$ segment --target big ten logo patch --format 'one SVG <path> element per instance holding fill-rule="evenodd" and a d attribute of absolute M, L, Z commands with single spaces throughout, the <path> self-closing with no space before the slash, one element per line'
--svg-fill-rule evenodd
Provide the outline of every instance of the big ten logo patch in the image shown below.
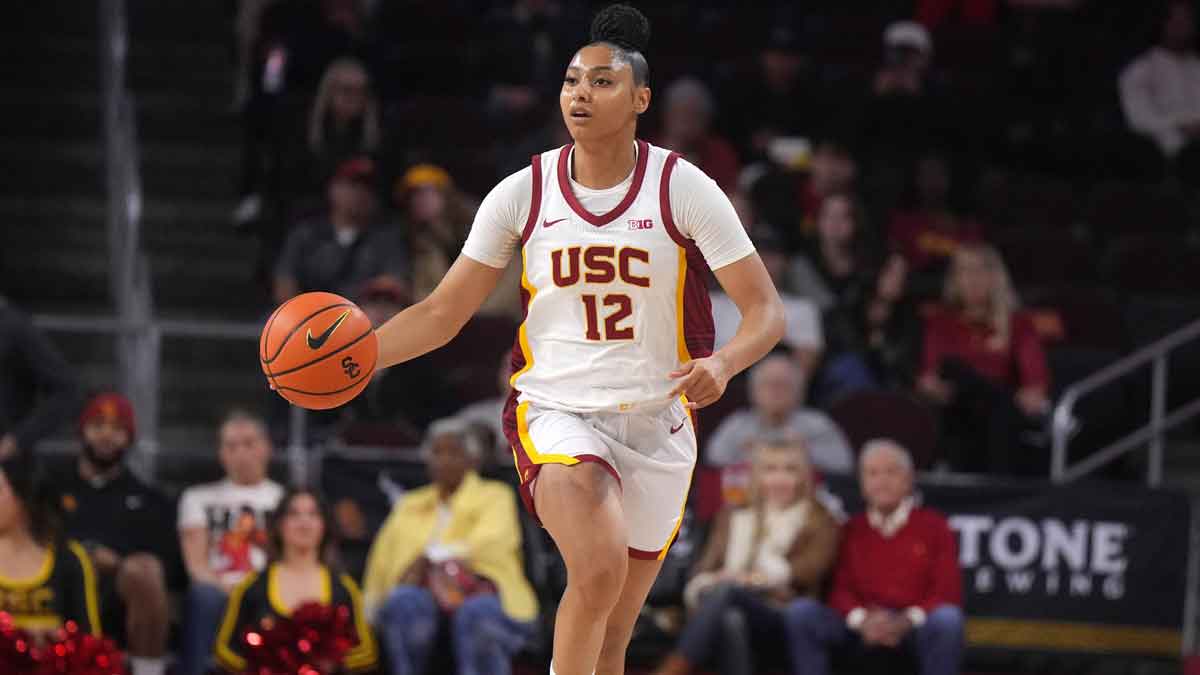
<path fill-rule="evenodd" d="M 630 219 L 628 222 L 628 230 L 648 230 L 653 228 L 653 219 Z"/>

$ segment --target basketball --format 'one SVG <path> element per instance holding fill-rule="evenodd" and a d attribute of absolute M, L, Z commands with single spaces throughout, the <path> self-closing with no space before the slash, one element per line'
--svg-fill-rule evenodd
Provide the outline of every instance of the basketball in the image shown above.
<path fill-rule="evenodd" d="M 282 304 L 266 321 L 260 339 L 260 360 L 264 373 L 277 392 L 291 403 L 307 409 L 320 410 L 338 407 L 353 399 L 370 381 L 376 365 L 378 346 L 371 321 L 362 310 L 346 298 L 328 292 L 311 292 L 299 295 Z"/>

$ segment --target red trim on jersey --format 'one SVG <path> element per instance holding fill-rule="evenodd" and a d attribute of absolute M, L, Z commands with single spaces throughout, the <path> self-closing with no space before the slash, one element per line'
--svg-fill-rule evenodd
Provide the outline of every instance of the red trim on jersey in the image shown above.
<path fill-rule="evenodd" d="M 679 153 L 670 153 L 663 168 L 659 192 L 660 200 L 660 210 L 666 230 L 674 242 L 686 251 L 687 267 L 683 297 L 684 340 L 692 359 L 704 358 L 712 354 L 715 337 L 715 330 L 705 272 L 707 264 L 694 241 L 686 238 L 678 229 L 673 218 L 670 195 L 670 180 L 676 164 L 680 157 Z"/>
<path fill-rule="evenodd" d="M 532 175 L 532 188 L 529 214 L 523 228 L 520 241 L 522 247 L 528 241 L 536 224 L 542 200 L 542 177 L 541 154 L 532 155 L 531 163 Z"/>
<path fill-rule="evenodd" d="M 576 214 L 594 226 L 601 227 L 615 220 L 631 206 L 640 191 L 646 171 L 649 152 L 649 144 L 641 140 L 637 140 L 637 158 L 632 183 L 623 199 L 616 207 L 602 215 L 596 215 L 586 210 L 573 193 L 570 185 L 568 161 L 573 144 L 569 144 L 561 149 L 557 165 L 558 182 L 560 191 L 569 205 Z"/>

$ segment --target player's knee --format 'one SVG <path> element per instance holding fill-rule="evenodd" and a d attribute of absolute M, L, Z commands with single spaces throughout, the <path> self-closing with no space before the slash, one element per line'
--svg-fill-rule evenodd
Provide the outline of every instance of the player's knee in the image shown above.
<path fill-rule="evenodd" d="M 118 574 L 118 585 L 127 592 L 140 596 L 147 594 L 159 593 L 165 589 L 165 574 L 162 565 L 157 558 L 152 555 L 143 553 L 129 555 L 122 561 Z"/>
<path fill-rule="evenodd" d="M 582 601 L 590 610 L 605 613 L 611 610 L 619 598 L 624 584 L 627 571 L 628 561 L 624 551 L 616 552 L 598 552 L 581 560 L 572 568 L 568 567 L 568 585 L 578 593 Z"/>

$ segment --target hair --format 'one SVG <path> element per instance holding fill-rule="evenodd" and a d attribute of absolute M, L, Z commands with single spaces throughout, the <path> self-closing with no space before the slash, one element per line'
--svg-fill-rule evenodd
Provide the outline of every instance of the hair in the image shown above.
<path fill-rule="evenodd" d="M 323 522 L 324 528 L 321 541 L 318 545 L 318 560 L 332 571 L 336 571 L 340 566 L 338 550 L 339 538 L 334 518 L 327 502 L 316 489 L 308 487 L 289 487 L 279 501 L 277 507 L 271 514 L 268 524 L 268 549 L 270 561 L 275 562 L 282 560 L 284 553 L 282 531 L 283 523 L 292 502 L 298 497 L 307 495 L 313 498 L 317 505 L 318 512 Z"/>
<path fill-rule="evenodd" d="M 958 287 L 956 270 L 966 256 L 978 256 L 991 274 L 991 291 L 989 299 L 988 315 L 992 330 L 1006 343 L 1009 339 L 1011 316 L 1020 307 L 1019 299 L 1013 287 L 1010 275 L 1001 256 L 995 248 L 989 245 L 980 243 L 962 244 L 953 255 L 951 265 L 946 275 L 944 289 L 944 302 L 958 310 L 964 309 L 963 291 Z"/>
<path fill-rule="evenodd" d="M 33 460 L 22 456 L 17 456 L 0 463 L 0 470 L 8 481 L 15 496 L 24 509 L 31 537 L 40 545 L 47 546 L 55 544 L 63 536 L 63 524 L 56 499 Z"/>
<path fill-rule="evenodd" d="M 863 465 L 871 455 L 883 453 L 890 453 L 895 456 L 910 474 L 916 470 L 911 454 L 897 441 L 886 438 L 875 438 L 863 444 L 859 459 L 859 464 Z"/>
<path fill-rule="evenodd" d="M 218 425 L 218 430 L 224 430 L 228 425 L 239 422 L 252 424 L 257 427 L 269 443 L 271 439 L 268 426 L 264 418 L 248 409 L 237 407 L 231 409 L 223 415 Z"/>
<path fill-rule="evenodd" d="M 451 435 L 457 438 L 467 455 L 476 462 L 481 461 L 484 455 L 483 445 L 470 424 L 462 419 L 454 417 L 450 417 L 435 421 L 428 428 L 421 449 L 422 455 L 428 457 L 431 451 L 432 443 L 435 438 L 445 435 Z"/>
<path fill-rule="evenodd" d="M 711 116 L 714 109 L 714 101 L 710 89 L 698 78 L 687 76 L 676 80 L 667 87 L 665 94 L 666 107 L 670 107 L 683 101 L 695 99 L 699 102 L 704 114 Z"/>
<path fill-rule="evenodd" d="M 750 386 L 753 387 L 757 386 L 768 366 L 774 363 L 782 363 L 787 366 L 789 371 L 796 380 L 798 387 L 803 387 L 806 375 L 798 364 L 791 358 L 782 352 L 775 352 L 768 355 L 761 360 L 752 367 L 749 374 Z"/>
<path fill-rule="evenodd" d="M 327 118 L 331 104 L 335 82 L 342 74 L 361 75 L 370 84 L 370 76 L 363 64 L 354 58 L 344 57 L 335 60 L 327 67 L 320 81 L 310 112 L 308 123 L 308 144 L 311 150 L 320 151 L 324 146 Z M 373 94 L 368 93 L 362 121 L 362 133 L 361 150 L 370 152 L 378 148 L 381 137 L 380 117 L 378 103 Z"/>
<path fill-rule="evenodd" d="M 626 62 L 631 66 L 634 81 L 637 86 L 647 86 L 649 82 L 649 66 L 644 54 L 649 44 L 650 34 L 650 21 L 638 10 L 626 4 L 614 4 L 601 9 L 595 16 L 592 22 L 590 33 L 591 44 L 604 44 L 610 47 L 615 59 Z"/>

